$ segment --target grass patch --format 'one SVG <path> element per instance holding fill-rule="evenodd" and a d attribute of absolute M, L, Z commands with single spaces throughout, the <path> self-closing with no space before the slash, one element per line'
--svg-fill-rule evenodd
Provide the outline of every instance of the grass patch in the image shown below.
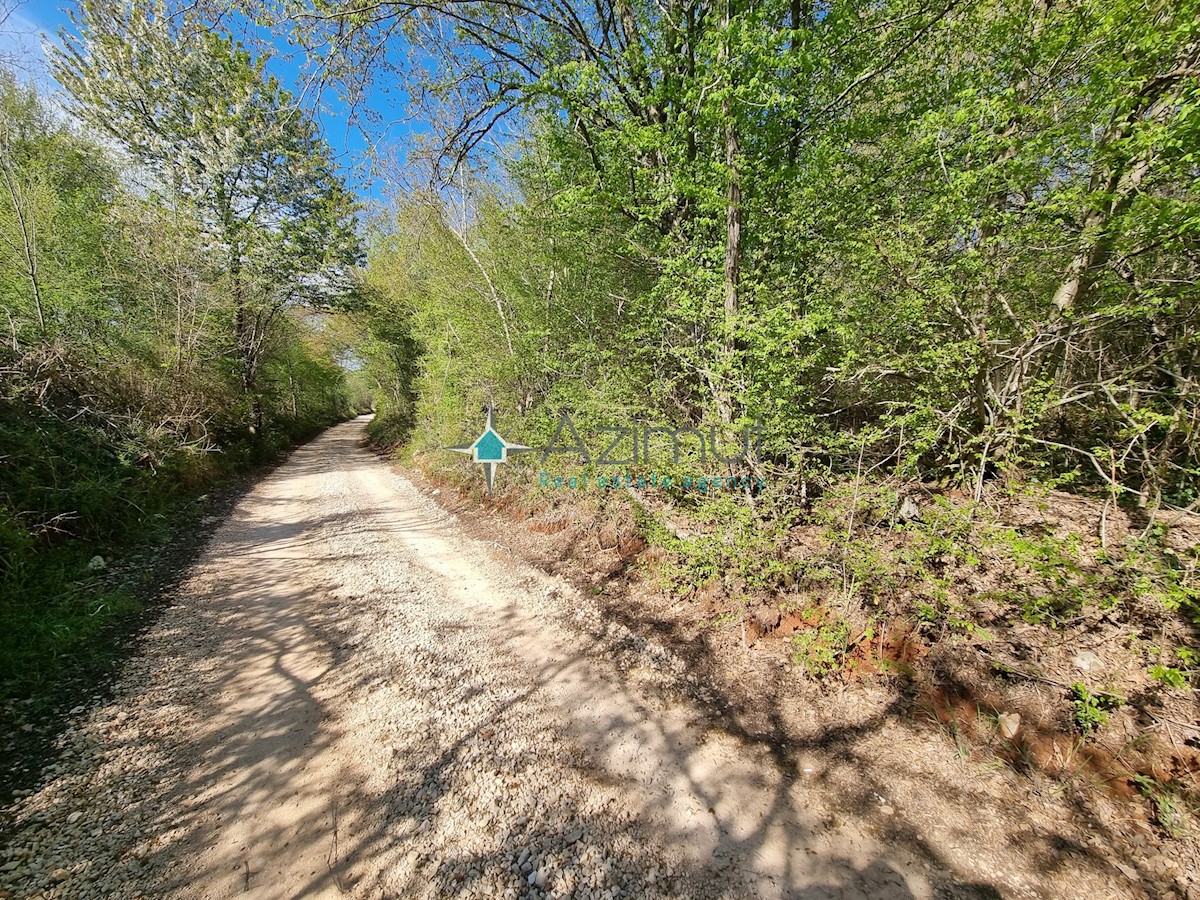
<path fill-rule="evenodd" d="M 114 621 L 142 610 L 142 605 L 128 587 L 106 585 L 102 578 L 90 577 L 71 578 L 78 562 L 75 554 L 67 553 L 40 560 L 29 572 L 37 579 L 21 584 L 5 583 L 4 600 L 0 607 L 0 698 L 7 699 L 33 697 L 43 691 L 62 670 L 69 668 L 96 669 L 106 666 L 111 648 L 100 636 Z"/>
<path fill-rule="evenodd" d="M 1154 819 L 1171 837 L 1180 838 L 1187 829 L 1189 819 L 1183 800 L 1177 796 L 1171 788 L 1146 775 L 1136 775 L 1131 779 L 1140 793 L 1150 801 L 1154 810 Z"/>
<path fill-rule="evenodd" d="M 209 486 L 278 455 L 280 450 L 320 429 L 316 423 L 294 423 L 218 453 L 172 442 L 155 433 L 117 429 L 108 424 L 13 404 L 0 409 L 0 702 L 53 694 L 56 680 L 73 673 L 105 671 L 115 653 L 113 627 L 141 611 L 136 582 L 150 570 L 151 549 L 165 544 L 187 519 L 187 514 Z M 102 566 L 89 565 L 97 555 L 106 561 Z"/>

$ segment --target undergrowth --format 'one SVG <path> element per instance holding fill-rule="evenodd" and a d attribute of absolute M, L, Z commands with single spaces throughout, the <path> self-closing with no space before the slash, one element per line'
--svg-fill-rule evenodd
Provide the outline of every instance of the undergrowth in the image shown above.
<path fill-rule="evenodd" d="M 635 518 L 646 541 L 666 552 L 653 565 L 652 576 L 663 589 L 682 596 L 715 583 L 744 610 L 749 602 L 776 604 L 785 610 L 811 606 L 821 613 L 791 639 L 793 661 L 810 675 L 825 677 L 855 665 L 847 640 L 873 628 L 879 619 L 911 622 L 928 643 L 956 634 L 987 642 L 997 628 L 1025 624 L 1057 632 L 1092 617 L 1111 616 L 1129 621 L 1175 615 L 1192 624 L 1200 624 L 1196 550 L 1172 550 L 1165 524 L 1099 546 L 1077 534 L 1045 527 L 1007 525 L 985 504 L 939 495 L 922 495 L 917 515 L 899 515 L 906 503 L 897 484 L 864 480 L 835 482 L 806 505 L 764 492 L 751 504 L 730 495 L 677 501 L 668 515 L 636 507 Z M 1168 691 L 1189 688 L 1198 668 L 1195 648 L 1178 643 L 1150 649 L 1157 657 L 1148 663 L 1147 676 Z M 1113 708 L 1113 696 L 1081 687 L 1072 698 L 1075 727 L 1086 733 L 1103 726 Z M 1045 501 L 1038 494 L 1017 500 L 1033 507 Z"/>
<path fill-rule="evenodd" d="M 113 575 L 114 563 L 149 551 L 169 539 L 183 509 L 209 486 L 250 465 L 271 458 L 284 447 L 315 432 L 323 423 L 301 423 L 259 437 L 253 444 L 232 444 L 225 453 L 159 440 L 152 434 L 13 403 L 5 403 L 0 413 L 0 553 L 0 701 L 36 697 L 51 689 L 58 675 L 68 670 L 104 668 L 113 650 L 105 632 L 111 625 L 141 609 L 127 578 Z"/>
<path fill-rule="evenodd" d="M 1083 734 L 1092 733 L 1108 723 L 1111 712 L 1123 705 L 1126 700 L 1118 695 L 1102 691 L 1094 691 L 1081 682 L 1075 682 L 1070 689 L 1070 701 L 1075 727 Z"/>

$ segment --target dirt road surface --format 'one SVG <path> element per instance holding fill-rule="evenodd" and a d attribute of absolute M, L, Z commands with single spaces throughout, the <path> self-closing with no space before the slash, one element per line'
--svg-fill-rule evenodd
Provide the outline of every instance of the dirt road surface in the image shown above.
<path fill-rule="evenodd" d="M 877 824 L 894 813 L 881 798 L 879 809 L 846 812 L 821 776 L 827 761 L 815 751 L 803 765 L 786 764 L 768 748 L 746 746 L 724 732 L 703 687 L 670 652 L 601 617 L 596 607 L 564 582 L 504 556 L 494 544 L 465 536 L 453 518 L 364 447 L 362 419 L 333 428 L 301 449 L 243 499 L 124 670 L 114 699 L 87 712 L 64 737 L 61 762 L 17 813 L 18 829 L 0 883 L 11 895 L 211 898 L 376 897 L 990 897 L 998 892 L 970 866 L 916 850 L 917 843 L 885 839 Z M 961 834 L 962 859 L 987 857 Z M 1007 894 L 1026 894 L 1018 880 L 997 885 Z"/>

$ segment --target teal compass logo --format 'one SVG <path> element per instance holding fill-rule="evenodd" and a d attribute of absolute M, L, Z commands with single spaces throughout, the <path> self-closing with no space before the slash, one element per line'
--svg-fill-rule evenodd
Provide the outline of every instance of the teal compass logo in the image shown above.
<path fill-rule="evenodd" d="M 535 449 L 527 446 L 509 443 L 503 439 L 495 429 L 493 419 L 493 408 L 489 406 L 487 412 L 487 419 L 484 431 L 471 445 L 446 448 L 453 451 L 471 456 L 473 463 L 483 465 L 488 494 L 492 492 L 496 466 L 507 463 L 510 455 L 515 455 Z"/>

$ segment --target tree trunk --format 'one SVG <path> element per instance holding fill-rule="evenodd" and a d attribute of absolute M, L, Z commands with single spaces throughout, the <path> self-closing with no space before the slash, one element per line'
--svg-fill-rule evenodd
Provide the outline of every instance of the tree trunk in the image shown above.
<path fill-rule="evenodd" d="M 30 285 L 40 336 L 44 338 L 46 334 L 46 323 L 38 267 L 38 252 L 36 230 L 36 212 L 31 199 L 28 217 L 22 205 L 25 192 L 18 190 L 15 175 L 6 163 L 3 168 L 6 184 L 21 233 L 23 254 L 27 279 Z M 29 195 L 34 195 L 30 190 Z"/>
<path fill-rule="evenodd" d="M 726 350 L 731 353 L 734 348 L 734 333 L 739 304 L 741 250 L 742 238 L 740 164 L 740 139 L 731 92 L 733 87 L 732 59 L 729 32 L 734 14 L 733 0 L 726 0 L 724 20 L 725 32 L 724 61 L 726 66 L 727 90 L 722 104 L 727 187 L 726 196 L 726 239 L 724 267 L 724 317 Z"/>
<path fill-rule="evenodd" d="M 722 102 L 726 171 L 724 290 L 723 342 L 726 365 L 732 369 L 737 348 L 736 331 L 740 300 L 740 275 L 742 248 L 742 200 L 740 162 L 740 139 L 732 93 L 734 82 L 730 30 L 735 13 L 733 0 L 726 0 L 723 21 L 725 32 L 722 55 L 726 70 L 726 92 Z M 723 422 L 731 423 L 734 417 L 733 400 L 725 384 L 714 385 L 719 413 Z"/>
<path fill-rule="evenodd" d="M 1092 187 L 1103 191 L 1111 200 L 1099 209 L 1088 209 L 1082 217 L 1080 237 L 1076 252 L 1066 269 L 1053 298 L 1054 310 L 1060 314 L 1068 313 L 1085 299 L 1092 286 L 1096 270 L 1107 261 L 1111 237 L 1110 225 L 1133 201 L 1154 160 L 1154 151 L 1149 150 L 1122 163 L 1118 161 L 1106 172 L 1093 175 Z M 1111 123 L 1097 146 L 1097 151 L 1122 145 L 1140 122 L 1158 122 L 1171 115 L 1177 106 L 1186 76 L 1179 74 L 1193 71 L 1200 61 L 1200 41 L 1192 41 L 1180 55 L 1175 72 L 1152 77 L 1143 86 L 1133 107 L 1118 120 Z"/>
<path fill-rule="evenodd" d="M 739 305 L 740 272 L 742 236 L 741 205 L 742 200 L 738 159 L 740 150 L 738 129 L 735 122 L 727 118 L 725 129 L 725 143 L 728 178 L 726 201 L 726 242 L 724 272 L 724 307 L 727 349 L 732 351 L 734 347 L 734 332 Z M 730 101 L 726 101 L 727 110 Z"/>

